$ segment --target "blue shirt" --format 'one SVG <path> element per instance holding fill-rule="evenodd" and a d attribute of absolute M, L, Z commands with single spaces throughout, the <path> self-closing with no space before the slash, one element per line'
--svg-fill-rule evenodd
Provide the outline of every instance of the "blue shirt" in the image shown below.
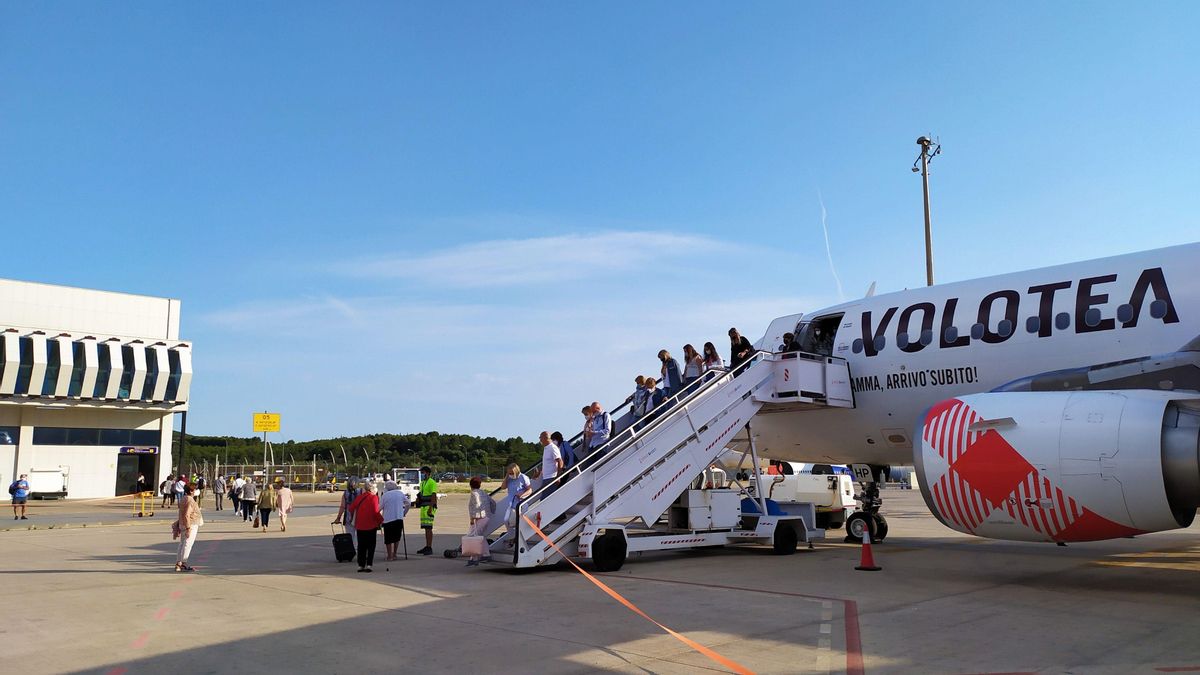
<path fill-rule="evenodd" d="M 592 428 L 591 447 L 595 448 L 607 442 L 609 438 L 611 425 L 611 419 L 608 412 L 603 412 L 592 416 L 591 420 Z"/>
<path fill-rule="evenodd" d="M 574 453 L 574 450 L 568 441 L 565 440 L 559 444 L 560 452 L 564 463 L 563 470 L 569 468 L 575 464 L 577 460 Z"/>
<path fill-rule="evenodd" d="M 16 498 L 27 498 L 29 494 L 29 486 L 27 480 L 18 480 L 13 483 L 16 489 L 12 496 Z"/>
<path fill-rule="evenodd" d="M 664 387 L 674 392 L 679 389 L 682 384 L 680 374 L 678 362 L 673 358 L 669 358 L 665 363 L 665 380 Z"/>
<path fill-rule="evenodd" d="M 507 493 L 510 504 L 515 503 L 517 497 L 531 487 L 531 482 L 527 475 L 519 474 L 516 478 L 506 478 Z"/>

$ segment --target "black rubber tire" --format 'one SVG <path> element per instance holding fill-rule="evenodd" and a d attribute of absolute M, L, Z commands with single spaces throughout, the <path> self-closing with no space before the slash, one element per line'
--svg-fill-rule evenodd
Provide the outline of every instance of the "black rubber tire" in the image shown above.
<path fill-rule="evenodd" d="M 592 543 L 592 558 L 595 569 L 599 572 L 614 572 L 619 570 L 623 565 L 627 556 L 627 543 L 622 532 L 618 530 L 608 530 L 602 535 L 594 539 Z"/>
<path fill-rule="evenodd" d="M 873 541 L 881 542 L 885 540 L 888 533 L 888 524 L 886 518 L 882 515 L 877 513 L 872 515 L 876 522 L 876 534 L 872 537 Z"/>
<path fill-rule="evenodd" d="M 852 514 L 846 521 L 845 526 L 847 533 L 845 540 L 848 543 L 861 543 L 864 529 L 868 531 L 871 540 L 874 544 L 877 536 L 877 523 L 872 515 L 864 512 L 859 511 Z"/>
<path fill-rule="evenodd" d="M 776 525 L 773 541 L 773 552 L 777 555 L 791 555 L 796 552 L 798 544 L 798 535 L 794 527 L 789 523 L 780 523 Z"/>

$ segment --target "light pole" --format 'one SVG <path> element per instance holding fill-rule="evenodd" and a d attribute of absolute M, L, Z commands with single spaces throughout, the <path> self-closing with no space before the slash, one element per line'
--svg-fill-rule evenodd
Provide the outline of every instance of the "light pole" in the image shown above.
<path fill-rule="evenodd" d="M 914 173 L 919 171 L 922 176 L 924 211 L 926 266 L 927 285 L 932 286 L 934 282 L 931 224 L 928 171 L 929 164 L 936 155 L 940 154 L 941 150 L 940 143 L 931 140 L 926 136 L 920 136 L 916 142 L 921 148 L 920 154 L 912 167 Z M 919 162 L 920 168 L 916 167 Z"/>

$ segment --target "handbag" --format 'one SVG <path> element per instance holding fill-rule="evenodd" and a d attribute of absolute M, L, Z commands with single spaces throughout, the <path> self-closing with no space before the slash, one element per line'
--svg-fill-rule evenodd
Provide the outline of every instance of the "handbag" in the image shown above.
<path fill-rule="evenodd" d="M 252 527 L 257 528 L 261 527 L 260 526 L 260 516 L 256 515 L 254 518 L 253 522 Z"/>
<path fill-rule="evenodd" d="M 174 520 L 171 525 L 172 539 L 178 539 L 181 535 L 181 529 L 178 520 Z"/>

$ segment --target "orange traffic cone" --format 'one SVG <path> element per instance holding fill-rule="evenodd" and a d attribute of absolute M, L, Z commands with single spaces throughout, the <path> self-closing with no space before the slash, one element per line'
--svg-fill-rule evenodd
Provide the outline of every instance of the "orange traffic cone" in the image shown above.
<path fill-rule="evenodd" d="M 854 568 L 859 571 L 879 571 L 883 569 L 875 563 L 872 553 L 869 528 L 864 528 L 862 542 L 862 550 L 860 564 Z"/>

